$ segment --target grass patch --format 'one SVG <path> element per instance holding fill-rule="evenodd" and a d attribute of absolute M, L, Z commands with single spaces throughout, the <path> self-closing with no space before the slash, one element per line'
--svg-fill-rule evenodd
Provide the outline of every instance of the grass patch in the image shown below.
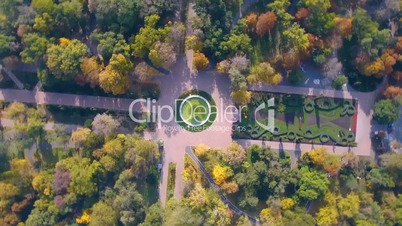
<path fill-rule="evenodd" d="M 176 171 L 176 163 L 169 163 L 168 176 L 167 194 L 167 195 L 166 199 L 168 200 L 172 198 L 173 198 L 174 194 L 175 183 Z"/>

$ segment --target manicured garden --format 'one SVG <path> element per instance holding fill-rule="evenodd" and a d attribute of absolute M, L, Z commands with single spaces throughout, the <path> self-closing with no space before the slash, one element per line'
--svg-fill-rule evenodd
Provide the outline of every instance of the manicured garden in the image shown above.
<path fill-rule="evenodd" d="M 191 90 L 184 93 L 180 96 L 176 102 L 176 122 L 183 128 L 191 132 L 199 132 L 204 130 L 211 126 L 216 118 L 216 110 L 215 103 L 211 96 L 207 93 L 203 91 L 197 90 Z"/>
<path fill-rule="evenodd" d="M 257 140 L 282 141 L 304 143 L 310 143 L 345 146 L 355 146 L 356 125 L 357 117 L 357 101 L 337 98 L 330 98 L 321 96 L 315 97 L 290 94 L 279 94 L 273 93 L 253 92 L 251 102 L 241 112 L 240 120 L 234 124 L 234 131 L 232 135 L 234 139 L 252 139 Z M 255 112 L 256 108 L 262 104 L 267 103 L 270 98 L 275 98 L 275 106 L 271 108 L 275 111 L 274 129 L 271 133 L 258 124 L 267 125 L 268 121 L 268 109 Z"/>

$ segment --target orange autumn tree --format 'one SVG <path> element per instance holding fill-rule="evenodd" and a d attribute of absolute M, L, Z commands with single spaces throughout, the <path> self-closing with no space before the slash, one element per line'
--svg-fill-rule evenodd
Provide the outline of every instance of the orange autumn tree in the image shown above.
<path fill-rule="evenodd" d="M 249 14 L 249 15 L 245 17 L 245 21 L 247 26 L 248 32 L 255 32 L 257 21 L 258 15 L 256 13 L 253 13 Z"/>
<path fill-rule="evenodd" d="M 194 69 L 199 70 L 204 70 L 208 66 L 209 62 L 208 58 L 202 53 L 200 52 L 195 52 L 193 56 L 193 65 Z"/>
<path fill-rule="evenodd" d="M 300 8 L 295 15 L 295 17 L 297 20 L 301 20 L 309 16 L 310 12 L 308 9 L 303 7 L 304 8 Z"/>
<path fill-rule="evenodd" d="M 402 95 L 402 88 L 394 86 L 389 86 L 384 92 L 384 96 L 388 98 L 388 99 L 392 99 L 396 97 L 397 96 L 398 96 Z"/>
<path fill-rule="evenodd" d="M 277 20 L 277 16 L 272 12 L 267 12 L 260 15 L 259 16 L 256 25 L 256 32 L 260 37 L 264 36 L 267 32 L 273 28 Z"/>
<path fill-rule="evenodd" d="M 336 25 L 335 27 L 335 31 L 340 34 L 343 38 L 350 36 L 352 33 L 352 20 L 353 19 L 349 18 L 336 17 L 335 20 Z"/>

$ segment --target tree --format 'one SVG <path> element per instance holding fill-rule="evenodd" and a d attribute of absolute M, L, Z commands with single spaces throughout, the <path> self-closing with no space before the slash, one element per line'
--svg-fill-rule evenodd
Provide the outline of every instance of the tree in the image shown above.
<path fill-rule="evenodd" d="M 344 198 L 340 198 L 340 199 L 337 205 L 341 216 L 347 218 L 351 218 L 355 216 L 355 215 L 359 213 L 360 205 L 360 199 L 358 195 L 351 193 Z"/>
<path fill-rule="evenodd" d="M 48 48 L 46 52 L 46 64 L 50 70 L 58 79 L 67 80 L 73 78 L 79 74 L 80 70 L 80 66 L 82 62 L 83 58 L 88 52 L 87 46 L 83 43 L 76 39 L 72 40 L 64 39 L 60 39 L 60 44 L 58 45 L 51 44 Z"/>
<path fill-rule="evenodd" d="M 153 49 L 151 49 L 148 56 L 152 63 L 157 66 L 161 66 L 165 68 L 170 68 L 176 61 L 176 54 L 173 48 L 173 46 L 167 43 L 162 43 L 158 40 L 154 45 Z"/>
<path fill-rule="evenodd" d="M 280 83 L 282 80 L 282 76 L 280 73 L 276 73 L 274 69 L 269 63 L 264 62 L 257 65 L 255 65 L 251 67 L 249 76 L 247 77 L 247 81 L 251 84 L 264 83 L 276 85 Z"/>
<path fill-rule="evenodd" d="M 151 141 L 140 139 L 134 136 L 129 136 L 125 142 L 127 149 L 124 158 L 125 162 L 130 166 L 136 177 L 141 178 L 147 176 L 150 172 L 151 167 L 155 165 L 158 161 L 160 157 L 159 149 L 157 144 Z"/>
<path fill-rule="evenodd" d="M 272 10 L 278 18 L 279 23 L 282 28 L 287 28 L 290 24 L 290 23 L 293 18 L 293 16 L 289 14 L 287 10 L 290 5 L 290 1 L 288 0 L 274 0 L 274 1 L 268 4 L 268 8 Z"/>
<path fill-rule="evenodd" d="M 160 205 L 160 203 L 155 203 L 148 208 L 146 212 L 146 216 L 144 222 L 139 225 L 142 226 L 149 226 L 158 225 L 162 225 L 163 221 L 163 217 L 162 219 L 163 213 L 163 209 Z"/>
<path fill-rule="evenodd" d="M 258 19 L 256 25 L 256 32 L 260 37 L 264 36 L 267 32 L 273 28 L 277 20 L 275 13 L 271 12 L 267 12 L 258 16 Z"/>
<path fill-rule="evenodd" d="M 256 28 L 257 21 L 258 15 L 255 13 L 253 12 L 251 13 L 245 17 L 245 21 L 247 26 L 248 32 L 253 33 L 255 32 Z"/>
<path fill-rule="evenodd" d="M 117 225 L 117 214 L 115 210 L 112 206 L 108 204 L 103 201 L 99 201 L 101 202 L 98 202 L 92 207 L 91 220 L 89 224 L 91 226 L 108 225 L 113 226 Z"/>
<path fill-rule="evenodd" d="M 246 34 L 239 34 L 239 35 L 234 32 L 231 32 L 228 38 L 222 42 L 221 42 L 219 47 L 222 53 L 230 54 L 234 54 L 238 53 L 242 54 L 251 52 L 253 48 L 251 44 L 251 38 Z"/>
<path fill-rule="evenodd" d="M 99 135 L 103 135 L 104 136 L 109 135 L 115 132 L 116 130 L 120 125 L 119 121 L 115 119 L 111 116 L 106 114 L 97 114 L 94 119 L 92 123 L 92 128 L 94 133 Z"/>
<path fill-rule="evenodd" d="M 210 149 L 209 147 L 204 144 L 200 144 L 196 146 L 194 150 L 195 153 L 198 158 L 201 158 L 205 157 L 205 156 L 208 152 Z"/>
<path fill-rule="evenodd" d="M 251 98 L 251 92 L 248 91 L 244 89 L 240 89 L 242 90 L 232 92 L 231 95 L 231 96 L 236 104 L 241 105 L 245 105 L 250 102 Z"/>
<path fill-rule="evenodd" d="M 381 100 L 375 104 L 374 109 L 374 114 L 373 116 L 375 120 L 381 124 L 390 124 L 397 120 L 398 120 L 400 114 L 399 111 L 398 106 L 390 100 Z"/>
<path fill-rule="evenodd" d="M 171 12 L 172 12 L 176 9 L 177 5 L 177 2 L 173 0 L 149 0 L 147 1 L 140 1 L 141 15 L 141 17 L 147 16 L 152 14 L 156 14 L 160 15 L 164 13 Z"/>
<path fill-rule="evenodd" d="M 23 36 L 23 42 L 25 46 L 24 50 L 20 53 L 23 62 L 28 64 L 33 63 L 41 63 L 45 60 L 43 58 L 46 52 L 47 47 L 49 43 L 49 42 L 45 37 L 41 37 L 39 34 L 35 33 L 30 33 L 28 34 Z"/>
<path fill-rule="evenodd" d="M 284 37 L 286 38 L 287 44 L 289 48 L 293 48 L 296 52 L 305 52 L 310 45 L 310 42 L 308 38 L 308 35 L 303 28 L 301 28 L 299 24 L 295 23 L 293 23 L 291 27 L 290 27 L 284 31 L 283 32 Z"/>
<path fill-rule="evenodd" d="M 52 17 L 47 13 L 43 13 L 42 15 L 37 15 L 35 18 L 35 22 L 33 26 L 34 29 L 38 32 L 43 35 L 48 35 L 53 32 L 53 23 L 54 21 Z"/>
<path fill-rule="evenodd" d="M 5 34 L 0 34 L 0 56 L 3 57 L 7 56 L 11 51 L 10 44 L 10 42 L 14 41 L 14 37 L 10 36 L 6 36 Z"/>
<path fill-rule="evenodd" d="M 138 24 L 139 13 L 140 7 L 140 1 L 136 0 L 88 0 L 88 8 L 91 13 L 94 13 L 98 23 L 99 23 L 104 30 L 109 30 L 111 29 L 115 32 L 120 32 L 125 33 L 135 29 Z"/>
<path fill-rule="evenodd" d="M 158 74 L 158 71 L 157 71 L 152 67 L 147 64 L 148 63 L 142 62 L 136 66 L 134 70 L 134 74 L 138 76 L 141 81 L 145 81 L 150 79 L 154 76 Z"/>
<path fill-rule="evenodd" d="M 304 166 L 299 170 L 299 173 L 300 179 L 298 183 L 299 187 L 297 191 L 296 192 L 299 197 L 306 200 L 313 200 L 318 198 L 321 196 L 325 195 L 328 189 L 329 181 L 326 175 L 323 173 L 313 169 L 309 169 L 308 167 Z"/>
<path fill-rule="evenodd" d="M 78 129 L 74 131 L 71 135 L 70 141 L 74 146 L 79 147 L 83 147 L 84 144 L 91 132 L 91 130 L 87 128 L 78 128 Z"/>
<path fill-rule="evenodd" d="M 102 55 L 105 60 L 109 60 L 112 56 L 114 54 L 121 54 L 125 56 L 125 57 L 129 57 L 130 55 L 130 47 L 126 42 L 123 35 L 121 34 L 117 34 L 113 32 L 109 31 L 111 32 L 99 33 L 100 34 L 96 33 L 91 34 L 91 38 L 99 43 L 97 47 L 98 52 L 102 54 Z"/>
<path fill-rule="evenodd" d="M 332 86 L 332 87 L 338 90 L 340 90 L 344 85 L 348 83 L 348 77 L 344 75 L 343 75 L 336 77 L 334 81 L 333 79 Z"/>
<path fill-rule="evenodd" d="M 148 55 L 153 46 L 156 41 L 162 41 L 166 38 L 169 33 L 170 29 L 170 27 L 166 26 L 163 28 L 157 28 L 156 25 L 160 18 L 158 15 L 153 15 L 145 17 L 145 23 L 144 27 L 141 28 L 139 32 L 134 38 L 134 42 L 131 46 L 135 56 L 140 57 L 144 57 Z"/>
<path fill-rule="evenodd" d="M 195 51 L 195 52 L 200 51 L 202 50 L 203 46 L 203 45 L 199 37 L 195 35 L 191 35 L 186 37 L 185 44 L 186 49 L 189 49 Z"/>
<path fill-rule="evenodd" d="M 209 64 L 209 60 L 208 59 L 203 53 L 199 52 L 195 52 L 193 56 L 193 68 L 197 70 L 202 70 L 206 69 Z"/>
<path fill-rule="evenodd" d="M 222 184 L 227 178 L 233 175 L 233 171 L 228 167 L 219 165 L 215 165 L 213 169 L 213 177 L 215 181 L 218 185 Z"/>
<path fill-rule="evenodd" d="M 113 201 L 113 207 L 117 212 L 120 216 L 120 221 L 125 225 L 138 225 L 145 215 L 144 200 L 141 194 L 137 191 L 136 186 L 133 182 L 129 181 L 130 178 L 124 175 L 126 171 L 124 171 L 120 176 L 115 185 L 114 188 L 117 193 Z"/>
<path fill-rule="evenodd" d="M 223 150 L 222 154 L 224 161 L 228 162 L 230 165 L 234 165 L 241 164 L 244 160 L 246 156 L 246 153 L 242 146 L 237 143 L 234 141 L 227 147 L 228 148 Z"/>
<path fill-rule="evenodd" d="M 339 215 L 337 210 L 336 207 L 337 206 L 327 206 L 320 208 L 318 212 L 316 217 L 317 225 L 320 226 L 337 225 L 338 223 L 338 219 L 337 219 Z"/>
<path fill-rule="evenodd" d="M 82 75 L 76 78 L 77 82 L 80 84 L 85 85 L 83 84 L 89 83 L 92 88 L 94 88 L 99 85 L 99 74 L 103 69 L 103 65 L 97 62 L 96 58 L 94 57 L 84 57 L 84 58 L 80 66 L 81 72 L 82 70 Z"/>
<path fill-rule="evenodd" d="M 354 13 L 352 21 L 352 34 L 358 41 L 362 50 L 364 50 L 369 56 L 374 58 L 377 57 L 381 50 L 385 48 L 388 42 L 390 37 L 390 33 L 388 29 L 379 30 L 379 23 L 372 21 L 370 16 L 364 9 L 358 8 Z"/>
<path fill-rule="evenodd" d="M 56 6 L 52 0 L 32 0 L 32 5 L 35 10 L 39 13 L 52 13 Z"/>
<path fill-rule="evenodd" d="M 133 63 L 129 60 L 122 54 L 113 54 L 109 64 L 104 71 L 99 74 L 99 81 L 100 87 L 104 90 L 109 93 L 113 93 L 115 95 L 124 94 L 130 86 L 129 74 L 133 67 Z"/>
<path fill-rule="evenodd" d="M 237 91 L 248 88 L 247 87 L 247 81 L 245 77 L 239 70 L 235 69 L 230 69 L 229 72 L 229 77 L 231 82 L 230 89 L 233 91 Z"/>
<path fill-rule="evenodd" d="M 71 181 L 69 184 L 69 188 L 68 190 L 76 195 L 84 195 L 90 197 L 95 193 L 97 189 L 96 182 L 95 178 L 98 173 L 100 173 L 100 166 L 99 162 L 95 161 L 91 162 L 91 160 L 87 158 L 72 157 L 61 160 L 57 163 L 55 167 L 69 172 L 71 177 Z"/>
<path fill-rule="evenodd" d="M 293 211 L 289 210 L 284 211 L 283 221 L 282 221 L 284 225 L 291 226 L 297 226 L 301 225 L 312 226 L 316 225 L 316 223 L 313 217 L 309 214 L 302 208 L 297 208 Z"/>

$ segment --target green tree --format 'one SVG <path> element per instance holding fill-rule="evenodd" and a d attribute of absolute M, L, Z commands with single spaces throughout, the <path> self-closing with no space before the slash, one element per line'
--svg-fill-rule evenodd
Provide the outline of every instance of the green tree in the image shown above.
<path fill-rule="evenodd" d="M 104 30 L 108 30 L 112 29 L 114 32 L 118 32 L 127 33 L 132 30 L 136 28 L 138 24 L 140 5 L 139 6 L 140 1 L 136 0 L 91 0 L 88 4 L 89 11 L 95 14 L 97 21 L 101 26 Z"/>
<path fill-rule="evenodd" d="M 274 0 L 274 1 L 270 3 L 267 5 L 269 9 L 271 9 L 279 19 L 278 21 L 281 27 L 286 28 L 290 25 L 290 23 L 293 18 L 294 17 L 290 14 L 289 14 L 287 10 L 290 5 L 290 1 L 288 0 Z"/>
<path fill-rule="evenodd" d="M 156 41 L 164 41 L 170 30 L 168 26 L 166 26 L 163 28 L 157 28 L 156 25 L 160 18 L 158 15 L 153 15 L 145 17 L 145 23 L 144 27 L 141 28 L 138 34 L 134 37 L 134 41 L 132 45 L 131 46 L 133 51 L 136 56 L 140 57 L 144 57 L 148 55 L 153 46 Z"/>
<path fill-rule="evenodd" d="M 381 100 L 375 104 L 374 109 L 374 114 L 373 116 L 375 120 L 381 124 L 390 124 L 399 119 L 399 115 L 400 115 L 398 107 L 392 100 Z"/>
<path fill-rule="evenodd" d="M 146 216 L 144 222 L 139 225 L 142 226 L 149 226 L 158 225 L 162 225 L 163 221 L 163 216 L 164 210 L 161 206 L 160 203 L 155 203 L 148 208 L 146 212 Z"/>
<path fill-rule="evenodd" d="M 31 63 L 35 63 L 39 64 L 44 62 L 44 56 L 49 42 L 47 38 L 43 37 L 36 33 L 29 33 L 23 37 L 23 42 L 25 46 L 24 50 L 20 53 L 23 62 L 26 63 L 30 64 Z"/>
<path fill-rule="evenodd" d="M 7 36 L 4 34 L 0 34 L 0 57 L 4 57 L 11 53 L 10 42 L 14 41 L 14 38 L 11 36 Z"/>
<path fill-rule="evenodd" d="M 61 39 L 60 44 L 58 45 L 51 44 L 48 48 L 46 52 L 46 64 L 55 77 L 59 79 L 66 80 L 71 79 L 77 76 L 80 72 L 80 66 L 83 60 L 83 57 L 88 53 L 88 49 L 86 45 L 78 40 L 65 40 Z"/>
<path fill-rule="evenodd" d="M 49 35 L 53 30 L 53 19 L 48 13 L 44 13 L 40 15 L 37 15 L 35 18 L 35 22 L 33 26 L 34 29 L 38 32 L 43 35 Z"/>
<path fill-rule="evenodd" d="M 298 226 L 302 225 L 307 226 L 312 226 L 316 225 L 314 218 L 303 209 L 301 208 L 296 208 L 294 211 L 290 210 L 288 210 L 284 211 L 283 218 L 283 224 L 287 226 Z"/>
<path fill-rule="evenodd" d="M 91 226 L 116 226 L 117 224 L 117 213 L 116 211 L 112 206 L 108 204 L 103 201 L 100 201 L 97 203 L 92 207 L 91 220 L 89 224 Z"/>
<path fill-rule="evenodd" d="M 77 195 L 92 196 L 97 190 L 97 186 L 95 178 L 100 171 L 100 166 L 99 162 L 95 161 L 91 162 L 91 160 L 87 158 L 71 157 L 62 160 L 57 163 L 56 168 L 64 169 L 69 171 L 71 176 L 71 182 L 69 186 L 69 191 Z"/>
<path fill-rule="evenodd" d="M 347 218 L 351 218 L 355 216 L 355 215 L 359 213 L 360 205 L 360 199 L 358 195 L 351 193 L 344 198 L 340 198 L 340 199 L 337 204 L 340 215 L 341 216 Z"/>
<path fill-rule="evenodd" d="M 300 27 L 300 25 L 296 23 L 293 23 L 289 28 L 284 31 L 283 30 L 283 35 L 285 38 L 287 42 L 287 44 L 289 48 L 293 48 L 296 52 L 302 52 L 306 51 L 310 44 L 307 33 L 306 33 L 304 29 Z"/>
<path fill-rule="evenodd" d="M 99 33 L 101 34 L 94 33 L 96 34 L 91 34 L 91 38 L 99 43 L 97 47 L 98 51 L 102 54 L 103 58 L 108 61 L 111 58 L 112 54 L 121 54 L 125 56 L 125 57 L 129 57 L 130 55 L 130 47 L 126 42 L 123 35 L 114 33 L 114 32 L 109 31 L 111 32 Z"/>
<path fill-rule="evenodd" d="M 226 41 L 221 42 L 220 47 L 222 53 L 234 54 L 239 53 L 245 54 L 251 52 L 253 48 L 251 44 L 251 38 L 246 34 L 242 34 L 238 35 L 233 32 L 229 35 L 229 36 Z"/>
<path fill-rule="evenodd" d="M 303 166 L 299 171 L 298 174 L 299 172 L 300 179 L 298 183 L 298 188 L 296 192 L 297 195 L 301 198 L 307 200 L 314 200 L 318 198 L 323 196 L 327 192 L 329 183 L 330 183 L 325 173 L 323 173 L 313 169 L 309 169 L 307 166 Z"/>

